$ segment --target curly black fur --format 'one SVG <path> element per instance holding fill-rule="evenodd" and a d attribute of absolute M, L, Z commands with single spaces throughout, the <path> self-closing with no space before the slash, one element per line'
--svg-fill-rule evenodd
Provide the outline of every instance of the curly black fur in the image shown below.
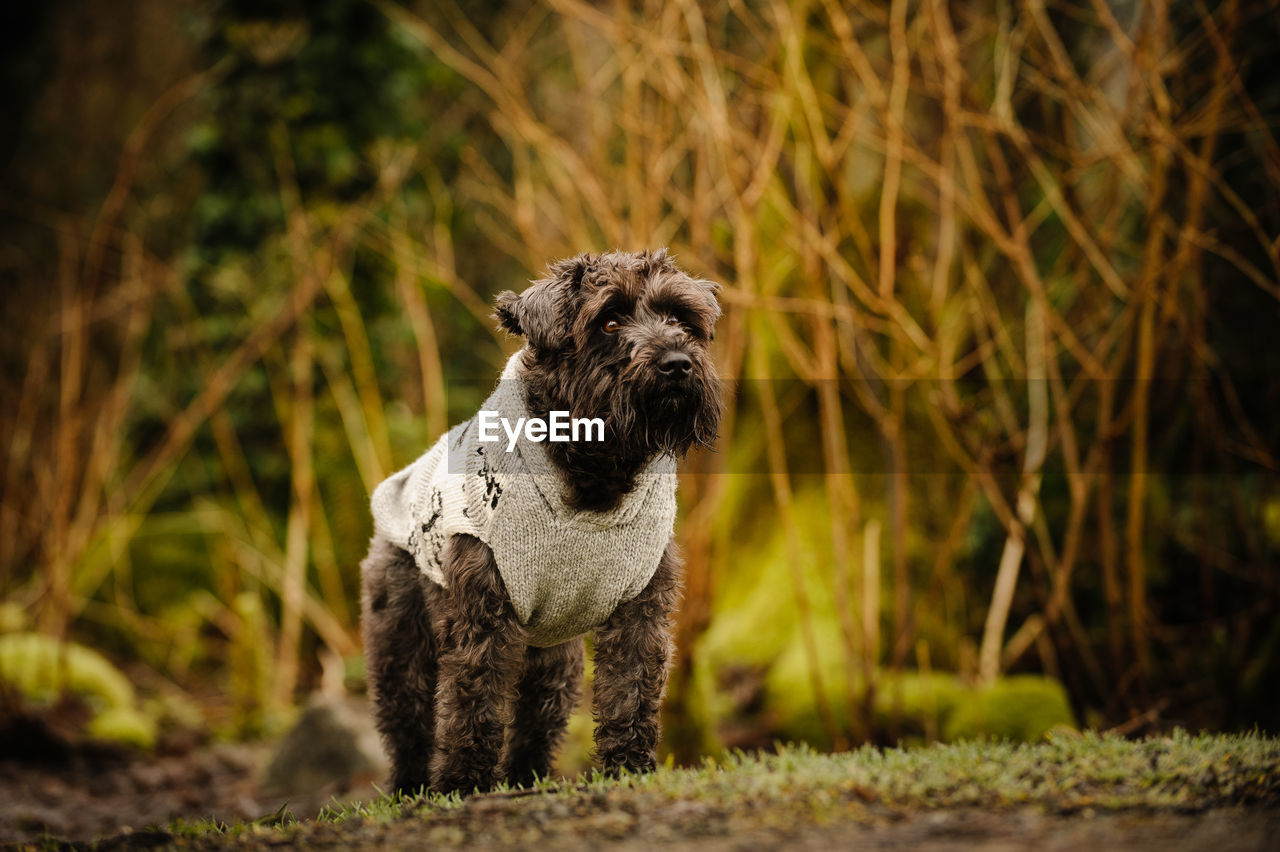
<path fill-rule="evenodd" d="M 583 665 L 582 638 L 551 648 L 529 647 L 489 547 L 473 537 L 454 536 L 442 555 L 445 588 L 419 574 L 410 556 L 376 536 L 362 567 L 365 648 L 377 723 L 392 759 L 394 788 L 411 793 L 425 787 L 440 792 L 484 790 L 503 779 L 524 786 L 549 773 L 568 718 L 580 696 Z M 633 488 L 638 471 L 658 454 L 680 454 L 714 439 L 722 408 L 718 381 L 707 350 L 719 312 L 715 284 L 684 275 L 663 251 L 580 256 L 557 263 L 523 294 L 502 293 L 495 312 L 504 329 L 526 336 L 531 354 L 524 379 L 530 413 L 544 418 L 553 410 L 568 410 L 573 417 L 602 417 L 606 424 L 605 441 L 547 444 L 567 484 L 574 509 L 608 511 Z M 594 702 L 596 753 L 606 771 L 647 771 L 655 767 L 661 705 L 672 653 L 670 621 L 680 595 L 680 559 L 672 541 L 644 592 L 622 605 L 596 631 Z"/>
<path fill-rule="evenodd" d="M 529 648 L 519 685 L 513 723 L 508 732 L 507 753 L 505 777 L 512 786 L 529 786 L 537 779 L 550 776 L 555 753 L 562 739 L 568 719 L 581 696 L 584 659 L 584 641 L 580 638 L 549 648 Z"/>
<path fill-rule="evenodd" d="M 437 596 L 439 589 L 420 572 L 409 554 L 375 536 L 362 567 L 362 623 L 367 675 L 375 710 L 375 723 L 386 745 L 393 768 L 392 787 L 409 793 L 430 786 L 429 763 L 434 750 L 434 712 L 437 675 L 436 648 L 427 599 Z"/>

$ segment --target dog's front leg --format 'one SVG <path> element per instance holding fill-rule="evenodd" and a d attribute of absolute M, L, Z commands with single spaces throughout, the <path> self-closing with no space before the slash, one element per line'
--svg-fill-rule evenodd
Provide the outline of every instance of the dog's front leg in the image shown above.
<path fill-rule="evenodd" d="M 511 786 L 529 787 L 538 778 L 547 778 L 552 770 L 556 750 L 562 740 L 567 722 L 581 695 L 584 652 L 583 639 L 579 637 L 559 645 L 546 648 L 530 648 L 519 684 L 513 724 L 508 742 L 506 778 Z"/>
<path fill-rule="evenodd" d="M 596 633 L 595 674 L 593 693 L 596 750 L 604 771 L 615 775 L 622 770 L 641 772 L 652 770 L 656 764 L 656 750 L 660 729 L 659 714 L 673 651 L 671 635 L 671 617 L 680 596 L 680 556 L 673 540 L 668 545 L 648 586 L 638 597 L 621 605 Z"/>
<path fill-rule="evenodd" d="M 437 675 L 435 752 L 431 766 L 432 789 L 438 792 L 488 790 L 498 781 L 506 728 L 510 720 L 517 680 L 522 669 L 526 646 L 524 629 L 519 623 L 489 546 L 470 536 L 457 535 L 448 543 L 443 561 L 446 604 L 437 615 L 434 627 L 441 649 Z"/>

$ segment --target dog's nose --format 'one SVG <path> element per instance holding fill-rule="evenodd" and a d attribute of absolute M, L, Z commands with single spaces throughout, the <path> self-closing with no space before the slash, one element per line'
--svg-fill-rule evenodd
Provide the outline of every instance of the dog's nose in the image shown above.
<path fill-rule="evenodd" d="M 678 379 L 687 377 L 692 370 L 692 360 L 688 355 L 677 351 L 670 351 L 663 355 L 658 364 L 659 371 L 668 378 Z"/>

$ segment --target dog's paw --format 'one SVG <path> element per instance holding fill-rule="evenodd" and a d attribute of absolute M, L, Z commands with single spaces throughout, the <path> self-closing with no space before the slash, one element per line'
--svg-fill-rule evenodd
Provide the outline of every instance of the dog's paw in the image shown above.
<path fill-rule="evenodd" d="M 430 790 L 430 779 L 420 772 L 411 773 L 396 773 L 391 780 L 391 790 L 403 799 L 410 799 L 423 795 Z"/>
<path fill-rule="evenodd" d="M 457 794 L 461 798 L 467 798 L 471 796 L 489 792 L 493 789 L 494 785 L 469 784 L 464 781 L 441 781 L 431 785 L 430 792 L 443 795 Z"/>
<path fill-rule="evenodd" d="M 628 774 L 643 774 L 651 772 L 656 768 L 656 755 L 649 753 L 627 753 L 605 756 L 602 760 L 602 774 L 609 778 L 616 779 Z"/>
<path fill-rule="evenodd" d="M 471 771 L 461 768 L 437 772 L 430 786 L 430 792 L 444 794 L 457 794 L 464 798 L 479 793 L 489 792 L 498 785 L 493 770 Z"/>

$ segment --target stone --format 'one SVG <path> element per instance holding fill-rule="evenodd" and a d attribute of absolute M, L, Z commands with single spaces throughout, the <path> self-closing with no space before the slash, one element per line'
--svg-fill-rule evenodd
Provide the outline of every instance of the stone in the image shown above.
<path fill-rule="evenodd" d="M 367 707 L 363 702 L 351 698 L 321 695 L 313 698 L 298 721 L 278 745 L 264 772 L 263 789 L 278 794 L 309 794 L 325 788 L 344 790 L 388 774 L 388 765 Z"/>

